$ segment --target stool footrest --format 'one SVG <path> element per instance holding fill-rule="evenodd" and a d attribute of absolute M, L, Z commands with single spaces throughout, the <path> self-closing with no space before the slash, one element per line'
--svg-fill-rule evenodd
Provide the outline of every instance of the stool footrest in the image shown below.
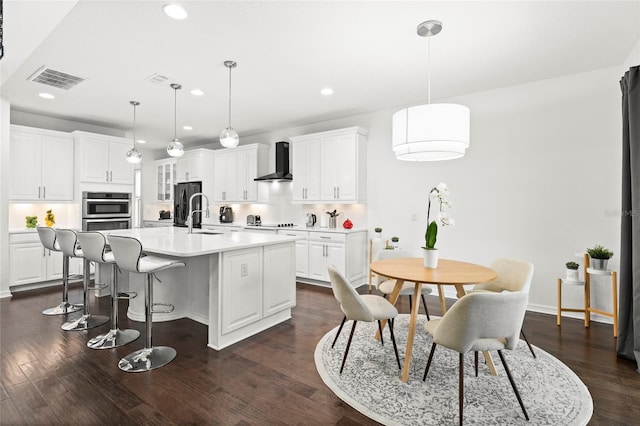
<path fill-rule="evenodd" d="M 100 290 L 105 288 L 110 284 L 105 283 L 101 284 L 100 283 L 97 283 L 89 285 L 87 289 L 90 290 Z"/>
<path fill-rule="evenodd" d="M 117 297 L 118 300 L 129 300 L 134 298 L 137 297 L 137 292 L 133 291 L 128 291 L 126 292 L 118 292 Z"/>
<path fill-rule="evenodd" d="M 151 310 L 152 313 L 170 313 L 174 311 L 175 307 L 173 304 L 165 303 L 153 303 Z M 161 307 L 165 308 L 163 309 L 156 309 L 156 306 Z"/>

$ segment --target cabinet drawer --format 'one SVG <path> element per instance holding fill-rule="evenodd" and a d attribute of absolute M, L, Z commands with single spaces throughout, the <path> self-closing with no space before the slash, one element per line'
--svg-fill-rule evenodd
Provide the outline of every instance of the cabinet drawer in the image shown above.
<path fill-rule="evenodd" d="M 308 234 L 310 234 L 306 231 L 283 230 L 278 230 L 278 234 L 281 235 L 291 236 L 296 237 L 303 240 L 307 240 L 308 238 Z"/>
<path fill-rule="evenodd" d="M 346 234 L 340 233 L 318 232 L 309 232 L 309 240 L 316 241 L 331 242 L 346 243 Z"/>
<path fill-rule="evenodd" d="M 9 239 L 9 244 L 16 243 L 25 243 L 40 242 L 39 236 L 37 232 L 31 233 L 14 233 L 10 234 Z"/>

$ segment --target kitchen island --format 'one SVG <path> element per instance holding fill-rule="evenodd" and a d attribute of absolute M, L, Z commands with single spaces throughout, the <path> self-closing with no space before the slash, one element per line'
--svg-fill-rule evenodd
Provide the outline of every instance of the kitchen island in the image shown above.
<path fill-rule="evenodd" d="M 246 233 L 219 233 L 195 229 L 190 235 L 185 228 L 165 228 L 143 228 L 114 231 L 102 231 L 107 235 L 118 235 L 134 237 L 141 241 L 144 252 L 157 256 L 178 259 L 186 264 L 184 268 L 175 268 L 155 273 L 158 279 L 154 281 L 154 303 L 171 303 L 175 308 L 171 313 L 154 313 L 153 322 L 189 318 L 208 326 L 208 347 L 219 350 L 291 318 L 291 310 L 295 305 L 295 238 L 290 236 Z M 124 283 L 128 282 L 129 290 L 138 292 L 138 297 L 130 300 L 128 317 L 135 321 L 144 321 L 144 274 L 126 273 L 122 276 Z"/>

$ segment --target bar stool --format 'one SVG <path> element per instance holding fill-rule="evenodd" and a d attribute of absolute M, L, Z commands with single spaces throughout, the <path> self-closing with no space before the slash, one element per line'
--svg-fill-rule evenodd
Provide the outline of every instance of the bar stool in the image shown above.
<path fill-rule="evenodd" d="M 48 315 L 62 315 L 78 311 L 82 309 L 82 305 L 69 304 L 68 299 L 69 262 L 69 257 L 63 254 L 63 272 L 62 277 L 63 291 L 62 302 L 57 306 L 43 310 L 41 314 Z M 41 242 L 44 247 L 49 250 L 52 251 L 60 252 L 61 250 L 56 237 L 56 233 L 53 228 L 45 227 L 37 227 L 37 231 Z"/>
<path fill-rule="evenodd" d="M 153 285 L 154 273 L 172 268 L 185 266 L 184 262 L 153 256 L 143 255 L 141 242 L 135 238 L 129 237 L 109 235 L 108 240 L 117 264 L 123 271 L 146 274 L 145 293 L 145 316 L 146 336 L 145 347 L 128 355 L 120 360 L 118 365 L 121 370 L 128 372 L 144 372 L 164 366 L 173 360 L 176 355 L 176 350 L 170 347 L 152 345 L 152 316 L 153 312 L 164 313 L 173 312 L 173 305 L 157 303 L 153 303 Z M 155 310 L 155 306 L 164 306 L 170 308 L 165 310 Z"/>
<path fill-rule="evenodd" d="M 107 245 L 105 236 L 99 232 L 77 232 L 78 240 L 85 258 L 97 264 L 112 264 L 111 272 L 112 276 L 111 285 L 111 327 L 109 332 L 97 336 L 91 339 L 87 343 L 88 347 L 94 349 L 109 349 L 125 345 L 137 339 L 140 335 L 139 330 L 129 329 L 120 330 L 118 327 L 118 300 L 125 299 L 131 299 L 137 296 L 135 292 L 129 292 L 119 293 L 117 286 L 117 277 L 118 269 L 112 252 L 107 250 Z"/>
<path fill-rule="evenodd" d="M 68 229 L 56 229 L 57 240 L 64 255 L 71 257 L 79 257 L 83 258 L 83 309 L 82 316 L 76 320 L 68 321 L 63 324 L 61 328 L 66 331 L 76 331 L 87 330 L 107 323 L 110 319 L 106 316 L 90 314 L 88 295 L 88 290 L 100 289 L 107 286 L 103 285 L 90 286 L 90 261 L 84 257 L 81 249 L 78 244 L 77 235 L 76 231 Z"/>

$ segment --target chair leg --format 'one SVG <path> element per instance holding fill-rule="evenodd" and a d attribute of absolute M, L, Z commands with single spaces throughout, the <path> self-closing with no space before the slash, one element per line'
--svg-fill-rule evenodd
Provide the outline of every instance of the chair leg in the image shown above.
<path fill-rule="evenodd" d="M 529 421 L 529 417 L 524 405 L 517 388 L 506 362 L 501 350 L 497 350 L 499 355 L 510 383 L 513 389 L 519 403 L 523 411 L 525 417 L 527 421 Z"/>
<path fill-rule="evenodd" d="M 42 314 L 50 316 L 55 315 L 62 315 L 78 311 L 82 309 L 83 305 L 70 304 L 68 300 L 69 269 L 69 256 L 63 256 L 63 261 L 62 284 L 63 289 L 62 302 L 58 305 L 54 307 L 43 310 Z"/>
<path fill-rule="evenodd" d="M 426 315 L 428 321 L 430 318 L 426 302 L 424 295 L 421 295 L 422 300 Z"/>
<path fill-rule="evenodd" d="M 436 344 L 434 343 L 433 342 L 431 349 L 428 360 L 423 377 L 423 381 L 427 380 L 426 379 L 427 374 L 431 364 L 434 353 L 436 348 Z"/>
<path fill-rule="evenodd" d="M 463 397 L 464 391 L 464 354 L 460 353 L 459 356 L 459 424 L 462 425 L 463 423 L 463 405 L 464 395 Z"/>
<path fill-rule="evenodd" d="M 384 345 L 383 338 L 382 327 L 381 322 L 382 321 L 378 320 L 378 324 L 380 339 L 382 345 Z"/>
<path fill-rule="evenodd" d="M 408 295 L 409 301 L 409 312 L 412 312 L 412 296 L 410 295 Z"/>
<path fill-rule="evenodd" d="M 346 315 L 345 315 L 340 325 L 339 330 L 338 330 L 331 347 L 333 349 L 336 342 L 346 321 L 347 320 Z"/>
<path fill-rule="evenodd" d="M 535 353 L 531 345 L 528 340 L 523 331 L 523 329 L 521 329 L 521 334 L 526 343 L 527 344 L 529 349 L 531 353 L 534 358 L 537 358 Z"/>
<path fill-rule="evenodd" d="M 342 372 L 345 364 L 352 340 L 354 333 L 356 327 L 357 321 L 354 320 L 350 334 L 345 351 L 345 352 L 341 366 L 340 371 L 340 375 Z"/>
<path fill-rule="evenodd" d="M 82 331 L 91 329 L 100 326 L 109 322 L 109 317 L 101 315 L 95 315 L 90 313 L 89 289 L 90 283 L 90 261 L 86 257 L 83 261 L 83 303 L 82 316 L 75 320 L 68 321 L 61 325 L 61 329 L 67 331 Z"/>
<path fill-rule="evenodd" d="M 398 351 L 397 346 L 395 339 L 393 327 L 394 322 L 393 318 L 388 321 L 391 338 L 393 345 L 398 367 L 401 371 L 401 363 L 400 363 Z"/>
<path fill-rule="evenodd" d="M 478 377 L 478 351 L 474 351 L 474 355 L 475 373 L 475 377 Z"/>

